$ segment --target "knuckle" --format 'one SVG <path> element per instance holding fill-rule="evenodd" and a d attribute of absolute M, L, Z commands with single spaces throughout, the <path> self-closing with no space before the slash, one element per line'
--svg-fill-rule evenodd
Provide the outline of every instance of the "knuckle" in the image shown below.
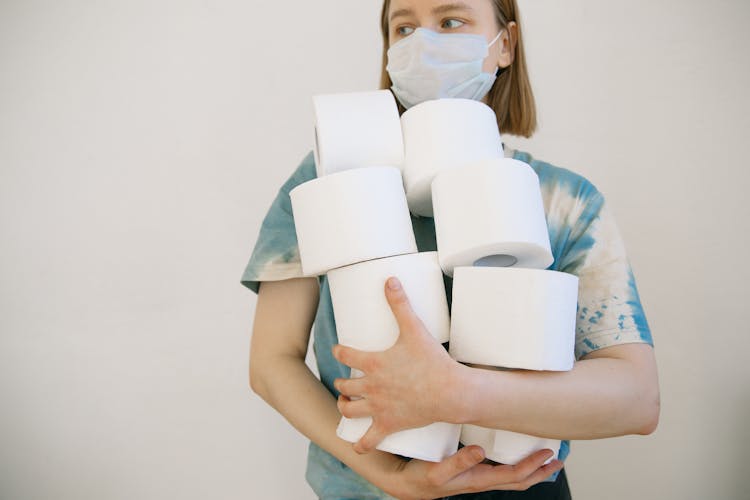
<path fill-rule="evenodd" d="M 381 369 L 382 365 L 382 364 L 379 357 L 374 355 L 369 357 L 367 361 L 368 369 L 371 371 L 376 371 Z"/>
<path fill-rule="evenodd" d="M 340 393 L 344 394 L 347 390 L 348 388 L 348 382 L 342 379 L 338 379 L 335 383 L 334 386 Z"/>
<path fill-rule="evenodd" d="M 362 396 L 366 394 L 377 394 L 377 388 L 372 385 L 368 380 L 363 380 L 358 382 L 358 386 L 359 390 L 357 392 L 356 396 Z M 354 391 L 354 388 L 351 389 Z"/>
<path fill-rule="evenodd" d="M 476 462 L 472 456 L 468 453 L 466 453 L 462 458 L 462 463 L 463 469 L 466 469 L 474 465 Z"/>
<path fill-rule="evenodd" d="M 392 301 L 395 306 L 402 307 L 406 306 L 410 303 L 409 302 L 406 295 L 403 291 L 397 291 L 399 292 L 395 292 L 392 296 Z"/>
<path fill-rule="evenodd" d="M 349 360 L 349 354 L 348 349 L 344 346 L 339 346 L 337 352 L 337 356 L 336 356 L 340 362 L 344 364 L 348 364 Z"/>

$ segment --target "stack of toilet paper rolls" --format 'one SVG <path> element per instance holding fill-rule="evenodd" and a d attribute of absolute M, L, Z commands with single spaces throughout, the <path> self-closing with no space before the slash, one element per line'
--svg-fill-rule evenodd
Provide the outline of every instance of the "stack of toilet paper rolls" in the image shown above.
<path fill-rule="evenodd" d="M 306 276 L 328 275 L 339 342 L 364 351 L 383 351 L 398 339 L 398 326 L 384 296 L 383 284 L 390 275 L 399 277 L 415 311 L 430 332 L 440 343 L 450 340 L 450 354 L 460 362 L 489 369 L 566 370 L 572 369 L 577 277 L 546 270 L 552 260 L 538 178 L 528 164 L 505 158 L 494 112 L 481 102 L 463 99 L 430 100 L 407 110 L 400 119 L 392 94 L 388 91 L 315 96 L 315 160 L 318 178 L 295 187 L 290 193 L 303 271 Z M 514 464 L 540 448 L 558 450 L 560 442 L 515 433 L 466 425 L 435 423 L 422 428 L 402 431 L 386 437 L 377 449 L 424 460 L 439 461 L 456 452 L 459 442 L 482 445 L 491 461 Z M 434 218 L 438 252 L 418 253 L 409 212 Z M 342 418 L 336 434 L 352 443 L 360 439 L 372 423 L 371 418 Z M 442 273 L 453 276 L 453 306 L 449 316 Z M 352 369 L 352 377 L 363 375 Z"/>
<path fill-rule="evenodd" d="M 538 176 L 528 164 L 513 159 L 505 158 L 494 112 L 481 102 L 459 99 L 442 99 L 423 103 L 407 110 L 402 117 L 405 151 L 404 175 L 410 209 L 417 214 L 434 217 L 438 256 L 443 272 L 453 277 L 450 340 L 449 352 L 454 359 L 478 368 L 565 371 L 573 368 L 578 279 L 574 275 L 545 270 L 553 261 Z M 557 457 L 561 441 L 464 424 L 461 435 L 461 443 L 482 445 L 487 458 L 500 463 L 515 464 L 535 451 L 551 448 Z"/>
<path fill-rule="evenodd" d="M 418 252 L 403 183 L 404 146 L 400 120 L 395 100 L 389 90 L 317 96 L 313 98 L 316 121 L 314 150 L 317 178 L 297 186 L 290 193 L 303 272 L 307 277 L 327 274 L 339 343 L 366 351 L 383 351 L 392 346 L 398 338 L 399 328 L 384 294 L 384 284 L 389 276 L 398 276 L 414 310 L 434 337 L 442 344 L 448 341 L 450 321 L 442 270 L 436 252 Z M 440 461 L 457 452 L 461 425 L 438 422 L 421 428 L 404 430 L 388 436 L 376 447 L 383 451 L 434 462 Z M 336 435 L 350 442 L 357 442 L 372 424 L 372 418 L 341 418 Z M 362 376 L 362 372 L 352 369 L 352 377 Z"/>

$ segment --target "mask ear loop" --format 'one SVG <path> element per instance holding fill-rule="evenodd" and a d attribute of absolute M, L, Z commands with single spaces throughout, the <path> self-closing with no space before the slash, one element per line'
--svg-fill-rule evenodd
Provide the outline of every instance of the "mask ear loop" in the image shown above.
<path fill-rule="evenodd" d="M 502 29 L 498 34 L 488 45 L 488 49 L 499 39 L 505 29 Z M 501 68 L 499 66 L 495 72 L 496 77 L 502 73 L 508 68 Z"/>
<path fill-rule="evenodd" d="M 494 45 L 500 37 L 506 29 L 504 28 L 500 30 L 500 31 L 495 38 L 492 39 L 492 40 L 487 46 L 488 49 Z M 497 77 L 504 73 L 506 69 L 510 68 L 510 66 L 505 66 L 507 67 L 503 68 L 499 67 L 495 70 L 495 77 Z M 510 35 L 510 33 L 507 34 Z"/>
<path fill-rule="evenodd" d="M 499 39 L 504 30 L 503 28 L 498 34 L 488 45 L 487 47 L 489 48 Z"/>

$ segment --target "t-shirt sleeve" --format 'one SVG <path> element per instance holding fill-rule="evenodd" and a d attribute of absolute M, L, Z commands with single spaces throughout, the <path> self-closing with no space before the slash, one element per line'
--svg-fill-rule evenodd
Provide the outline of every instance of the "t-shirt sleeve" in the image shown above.
<path fill-rule="evenodd" d="M 558 269 L 579 276 L 579 290 L 576 326 L 575 356 L 577 360 L 594 350 L 626 343 L 646 343 L 653 346 L 652 337 L 639 296 L 634 276 L 616 223 L 601 193 L 590 185 L 585 200 L 579 200 L 579 210 L 575 221 L 571 224 L 565 251 L 561 256 Z"/>
<path fill-rule="evenodd" d="M 253 251 L 241 278 L 241 283 L 257 294 L 261 281 L 276 281 L 299 277 L 303 276 L 289 192 L 296 186 L 316 177 L 316 171 L 312 152 L 305 157 L 301 163 L 281 187 L 266 214 L 261 226 Z"/>

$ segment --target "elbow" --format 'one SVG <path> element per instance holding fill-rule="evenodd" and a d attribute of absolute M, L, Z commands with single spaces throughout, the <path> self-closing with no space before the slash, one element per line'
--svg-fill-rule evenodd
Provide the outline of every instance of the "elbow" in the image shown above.
<path fill-rule="evenodd" d="M 660 415 L 660 398 L 658 390 L 658 389 L 645 401 L 640 412 L 640 424 L 635 434 L 645 435 L 649 435 L 655 432 L 658 426 Z"/>
<path fill-rule="evenodd" d="M 642 423 L 634 434 L 645 435 L 649 435 L 655 432 L 658 426 L 659 418 L 659 412 L 658 408 L 651 411 L 644 417 Z"/>
<path fill-rule="evenodd" d="M 265 400 L 266 386 L 264 381 L 263 372 L 257 367 L 255 363 L 251 359 L 249 370 L 249 382 L 251 390 Z"/>

